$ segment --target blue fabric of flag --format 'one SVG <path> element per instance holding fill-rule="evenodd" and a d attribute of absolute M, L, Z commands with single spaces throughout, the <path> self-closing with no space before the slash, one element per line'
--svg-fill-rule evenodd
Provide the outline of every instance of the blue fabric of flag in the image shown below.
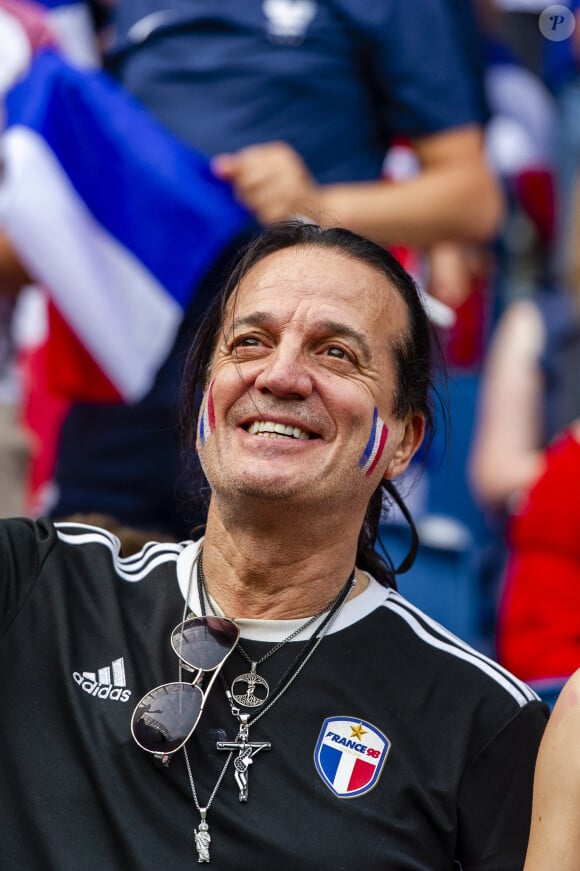
<path fill-rule="evenodd" d="M 27 75 L 6 97 L 7 127 L 24 124 L 43 137 L 59 161 L 77 192 L 97 221 L 140 260 L 184 309 L 193 295 L 197 283 L 223 250 L 251 221 L 248 212 L 236 202 L 229 186 L 212 175 L 207 157 L 184 144 L 161 126 L 105 73 L 81 71 L 69 65 L 54 52 L 46 51 L 37 56 Z"/>
<path fill-rule="evenodd" d="M 49 10 L 75 6 L 85 6 L 88 4 L 83 0 L 35 0 L 35 2 Z"/>

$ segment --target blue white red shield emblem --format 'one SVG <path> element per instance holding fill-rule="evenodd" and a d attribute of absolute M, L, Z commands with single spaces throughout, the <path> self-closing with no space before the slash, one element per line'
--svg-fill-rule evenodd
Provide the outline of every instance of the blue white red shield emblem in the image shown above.
<path fill-rule="evenodd" d="M 363 720 L 351 717 L 332 717 L 325 720 L 319 735 L 314 754 L 315 767 L 323 781 L 335 795 L 341 798 L 350 798 L 362 795 L 374 787 L 379 778 L 391 745 L 387 737 L 375 727 Z"/>

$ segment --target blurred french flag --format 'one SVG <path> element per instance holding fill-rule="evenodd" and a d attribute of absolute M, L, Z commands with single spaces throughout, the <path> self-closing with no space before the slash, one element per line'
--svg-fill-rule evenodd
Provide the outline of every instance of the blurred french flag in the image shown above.
<path fill-rule="evenodd" d="M 56 52 L 44 49 L 33 56 L 27 69 L 5 95 L 0 194 L 0 224 L 34 279 L 47 287 L 58 313 L 51 321 L 60 336 L 61 374 L 71 379 L 70 394 L 84 399 L 137 401 L 147 392 L 171 348 L 184 313 L 205 273 L 252 219 L 234 199 L 230 188 L 212 175 L 207 158 L 174 138 L 104 73 L 71 65 Z"/>
<path fill-rule="evenodd" d="M 35 5 L 45 12 L 47 25 L 50 27 L 66 57 L 74 64 L 81 67 L 96 67 L 100 65 L 96 44 L 95 35 L 90 11 L 85 0 L 34 0 Z M 10 0 L 11 3 L 22 5 L 22 0 Z"/>

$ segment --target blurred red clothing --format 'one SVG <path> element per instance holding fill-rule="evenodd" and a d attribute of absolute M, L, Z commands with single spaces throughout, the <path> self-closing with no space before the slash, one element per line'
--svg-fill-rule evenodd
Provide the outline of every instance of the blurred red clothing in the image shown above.
<path fill-rule="evenodd" d="M 517 514 L 512 518 L 508 532 L 510 554 L 498 623 L 498 656 L 503 665 L 525 680 L 567 677 L 580 666 L 580 494 L 577 486 L 580 481 L 580 443 L 566 432 L 547 451 L 545 472 L 530 490 Z"/>

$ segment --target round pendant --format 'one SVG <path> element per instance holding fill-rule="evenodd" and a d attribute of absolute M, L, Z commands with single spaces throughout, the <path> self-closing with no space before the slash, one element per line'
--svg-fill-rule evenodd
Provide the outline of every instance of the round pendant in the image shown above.
<path fill-rule="evenodd" d="M 231 694 L 235 702 L 245 707 L 253 708 L 261 705 L 268 699 L 270 692 L 268 682 L 255 672 L 252 671 L 248 673 L 241 674 L 234 679 L 231 686 Z M 238 687 L 238 692 L 236 692 L 236 688 L 239 684 L 243 686 Z"/>

